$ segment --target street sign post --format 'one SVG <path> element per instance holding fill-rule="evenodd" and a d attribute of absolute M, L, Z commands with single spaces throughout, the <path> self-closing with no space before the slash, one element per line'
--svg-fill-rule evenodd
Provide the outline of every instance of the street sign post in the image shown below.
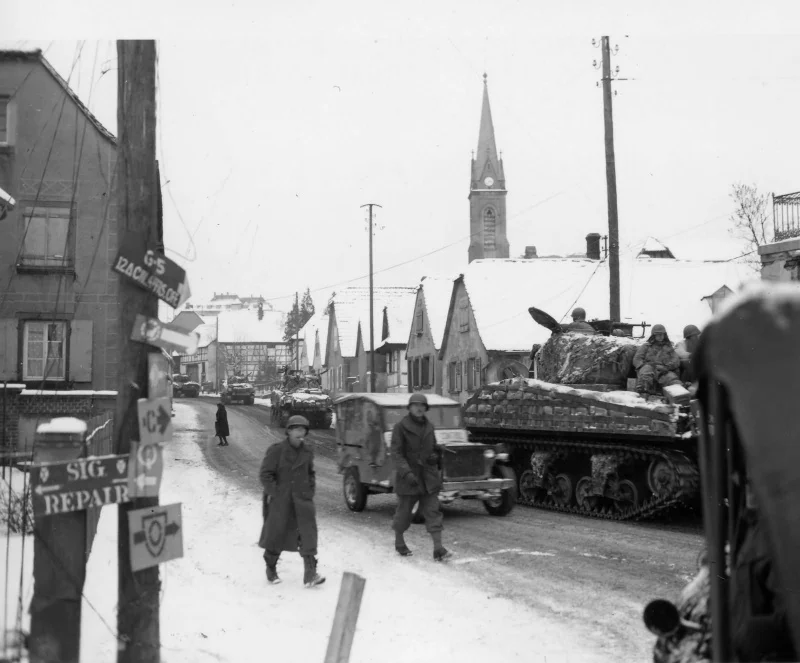
<path fill-rule="evenodd" d="M 141 442 L 147 444 L 162 443 L 172 439 L 173 431 L 170 399 L 166 397 L 151 399 L 138 399 L 137 404 L 140 438 Z"/>
<path fill-rule="evenodd" d="M 32 498 L 34 516 L 46 516 L 84 510 L 90 507 L 100 507 L 111 504 L 117 504 L 130 501 L 128 486 L 128 457 L 123 455 L 112 455 L 99 457 L 81 458 L 69 461 L 34 465 L 31 472 Z"/>
<path fill-rule="evenodd" d="M 128 512 L 130 538 L 129 543 L 132 571 L 138 571 L 174 559 L 183 557 L 181 503 L 167 505 L 160 505 Z"/>
<path fill-rule="evenodd" d="M 131 498 L 154 497 L 158 496 L 163 473 L 163 447 L 159 444 L 144 443 L 131 440 L 131 451 L 128 464 L 127 483 L 128 492 Z"/>
<path fill-rule="evenodd" d="M 178 309 L 191 295 L 185 270 L 164 255 L 153 248 L 149 248 L 141 236 L 130 233 L 124 237 L 117 254 L 112 270 L 129 279 L 144 289 L 154 293 L 157 297 L 171 306 Z"/>
<path fill-rule="evenodd" d="M 193 354 L 197 349 L 199 341 L 199 335 L 195 332 L 187 332 L 178 326 L 141 315 L 137 315 L 131 335 L 132 340 L 162 348 L 169 352 L 177 352 L 181 354 Z"/>

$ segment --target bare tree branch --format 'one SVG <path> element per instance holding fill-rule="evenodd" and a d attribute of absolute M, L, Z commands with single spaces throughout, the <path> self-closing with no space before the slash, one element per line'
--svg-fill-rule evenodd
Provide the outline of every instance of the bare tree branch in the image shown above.
<path fill-rule="evenodd" d="M 760 193 L 755 185 L 737 183 L 732 186 L 730 196 L 736 205 L 730 217 L 731 225 L 730 234 L 743 242 L 743 248 L 750 253 L 747 262 L 752 263 L 754 267 L 760 267 L 760 260 L 756 249 L 773 241 L 773 230 L 768 209 L 769 195 Z"/>

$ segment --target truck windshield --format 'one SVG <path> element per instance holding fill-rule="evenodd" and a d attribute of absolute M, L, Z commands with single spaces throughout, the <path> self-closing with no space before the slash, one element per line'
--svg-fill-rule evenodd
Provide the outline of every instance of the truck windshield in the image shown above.
<path fill-rule="evenodd" d="M 427 419 L 438 429 L 462 428 L 461 408 L 457 404 L 450 406 L 433 406 L 426 412 Z M 386 430 L 392 430 L 395 424 L 401 420 L 408 412 L 407 407 L 403 406 L 401 407 L 388 407 L 384 409 Z"/>

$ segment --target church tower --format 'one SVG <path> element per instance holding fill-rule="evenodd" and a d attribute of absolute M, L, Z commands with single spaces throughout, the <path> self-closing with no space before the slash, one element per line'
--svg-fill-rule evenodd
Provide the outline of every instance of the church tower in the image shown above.
<path fill-rule="evenodd" d="M 484 85 L 478 147 L 471 164 L 470 205 L 470 229 L 471 237 L 468 255 L 469 262 L 482 258 L 509 258 L 509 246 L 506 233 L 506 193 L 503 161 L 498 156 L 488 94 L 487 76 L 484 72 Z"/>

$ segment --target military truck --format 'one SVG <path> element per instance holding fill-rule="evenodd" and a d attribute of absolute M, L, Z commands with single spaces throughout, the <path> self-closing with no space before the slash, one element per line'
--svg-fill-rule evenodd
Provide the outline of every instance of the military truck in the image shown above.
<path fill-rule="evenodd" d="M 533 318 L 553 333 L 536 355 L 536 378 L 514 378 L 483 386 L 464 405 L 466 425 L 475 440 L 508 447 L 519 480 L 519 502 L 530 506 L 609 519 L 641 519 L 674 508 L 698 503 L 697 430 L 685 387 L 669 387 L 665 393 L 643 397 L 627 389 L 636 348 L 645 340 L 633 337 L 632 325 L 602 322 L 594 335 L 567 332 L 545 312 L 532 307 L 529 311 Z"/>
<path fill-rule="evenodd" d="M 653 651 L 654 663 L 690 663 L 702 661 L 796 661 L 800 659 L 800 576 L 796 554 L 800 544 L 800 447 L 797 443 L 800 415 L 796 400 L 800 389 L 800 290 L 796 284 L 772 285 L 745 293 L 707 326 L 693 360 L 699 383 L 697 397 L 701 436 L 703 515 L 706 548 L 700 560 L 699 571 L 682 592 L 677 606 L 661 598 L 648 603 L 643 615 L 646 627 L 658 636 Z"/>
<path fill-rule="evenodd" d="M 336 399 L 337 422 L 336 427 L 339 471 L 343 474 L 343 490 L 345 502 L 349 509 L 356 512 L 364 511 L 368 495 L 394 492 L 395 471 L 390 452 L 391 435 L 395 424 L 407 414 L 409 394 L 395 393 L 351 393 Z M 489 515 L 504 516 L 511 512 L 516 501 L 516 480 L 503 448 L 471 441 L 463 424 L 459 402 L 441 396 L 427 395 L 429 407 L 427 416 L 434 426 L 437 443 L 443 448 L 439 461 L 443 484 L 439 497 L 440 503 L 447 504 L 459 499 L 480 499 Z M 421 514 L 414 513 L 414 521 L 421 522 Z"/>
<path fill-rule="evenodd" d="M 280 387 L 272 392 L 271 399 L 271 421 L 284 428 L 290 416 L 298 414 L 306 417 L 313 428 L 330 429 L 333 419 L 333 404 L 331 398 L 322 389 L 318 376 L 304 373 L 299 370 L 289 370 L 284 375 Z"/>
<path fill-rule="evenodd" d="M 224 404 L 229 404 L 236 402 L 248 405 L 253 405 L 255 401 L 255 387 L 247 381 L 245 377 L 241 376 L 233 376 L 228 379 L 226 388 L 221 395 L 221 399 Z"/>

